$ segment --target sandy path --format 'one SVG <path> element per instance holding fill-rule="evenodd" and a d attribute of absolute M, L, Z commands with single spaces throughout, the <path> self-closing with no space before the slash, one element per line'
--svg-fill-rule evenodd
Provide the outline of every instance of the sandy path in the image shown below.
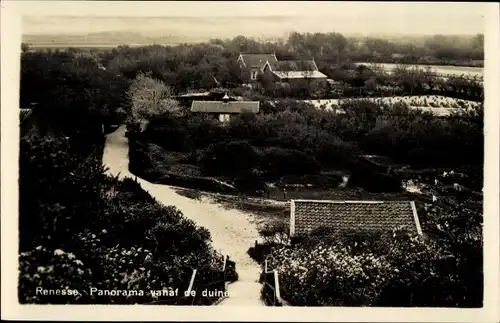
<path fill-rule="evenodd" d="M 130 173 L 128 169 L 128 141 L 125 135 L 125 125 L 107 136 L 103 159 L 103 163 L 108 169 L 109 175 L 118 175 L 122 178 L 127 177 L 136 178 L 143 188 L 151 194 L 157 201 L 166 205 L 172 205 L 181 210 L 185 217 L 208 229 L 212 235 L 212 246 L 223 254 L 227 254 L 236 264 L 239 280 L 229 285 L 229 297 L 219 305 L 247 305 L 264 306 L 260 299 L 260 291 L 261 285 L 258 281 L 260 270 L 259 265 L 248 256 L 247 251 L 260 238 L 255 225 L 251 220 L 250 216 L 240 211 L 225 209 L 208 198 L 203 198 L 198 201 L 180 195 L 167 185 L 153 184 Z"/>

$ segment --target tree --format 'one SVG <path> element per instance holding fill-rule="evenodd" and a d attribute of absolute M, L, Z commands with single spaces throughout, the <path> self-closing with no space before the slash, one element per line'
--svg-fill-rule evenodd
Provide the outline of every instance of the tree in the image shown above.
<path fill-rule="evenodd" d="M 177 100 L 172 99 L 173 94 L 171 89 L 162 82 L 156 79 L 152 78 L 150 74 L 139 73 L 133 83 L 132 83 L 128 92 L 128 96 L 132 103 L 131 116 L 132 120 L 140 123 L 144 126 L 151 117 L 160 115 L 165 113 L 169 113 L 173 115 L 178 115 L 180 112 L 180 106 Z"/>

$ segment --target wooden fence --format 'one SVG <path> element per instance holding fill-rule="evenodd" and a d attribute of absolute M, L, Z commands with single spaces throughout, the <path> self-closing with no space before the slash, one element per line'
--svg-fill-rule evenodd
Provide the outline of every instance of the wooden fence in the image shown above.
<path fill-rule="evenodd" d="M 174 305 L 202 305 L 200 306 L 214 305 L 218 304 L 227 297 L 227 291 L 228 283 L 234 281 L 235 263 L 229 260 L 228 256 L 225 256 L 222 267 L 220 271 L 206 270 L 203 268 L 193 269 L 189 279 L 189 284 L 185 290 L 179 291 L 178 297 L 161 297 L 163 298 L 148 304 Z"/>
<path fill-rule="evenodd" d="M 263 285 L 262 293 L 264 302 L 269 306 L 276 306 L 280 307 L 287 306 L 291 305 L 286 301 L 281 298 L 279 279 L 279 271 L 276 269 L 272 270 L 268 270 L 268 263 L 267 258 L 264 262 L 264 270 L 261 275 L 261 281 Z"/>

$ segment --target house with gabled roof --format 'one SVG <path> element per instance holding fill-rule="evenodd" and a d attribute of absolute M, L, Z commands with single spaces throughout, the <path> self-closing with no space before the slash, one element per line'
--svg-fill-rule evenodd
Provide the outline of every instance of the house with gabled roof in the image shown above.
<path fill-rule="evenodd" d="M 228 96 L 226 94 L 221 101 L 202 101 L 196 100 L 192 101 L 191 107 L 190 111 L 195 114 L 202 114 L 210 118 L 215 118 L 222 122 L 226 122 L 230 121 L 231 117 L 240 114 L 247 112 L 254 113 L 259 113 L 260 103 L 259 101 L 230 101 Z"/>
<path fill-rule="evenodd" d="M 256 80 L 258 75 L 263 72 L 263 69 L 266 63 L 271 62 L 269 63 L 274 63 L 278 61 L 277 56 L 273 53 L 274 54 L 240 54 L 237 61 L 241 69 L 249 73 L 250 80 Z"/>
<path fill-rule="evenodd" d="M 240 54 L 237 61 L 238 62 L 243 73 L 247 72 L 249 81 L 256 81 L 259 75 L 264 75 L 270 80 L 276 82 L 294 84 L 305 81 L 309 84 L 313 83 L 315 85 L 326 86 L 328 77 L 319 71 L 318 67 L 314 59 L 308 60 L 278 60 L 275 54 Z"/>
<path fill-rule="evenodd" d="M 323 200 L 292 200 L 290 206 L 290 235 L 291 239 L 306 235 L 319 228 L 328 228 L 334 233 L 340 233 L 358 228 L 362 228 L 363 230 L 381 233 L 389 232 L 393 229 L 398 228 L 403 228 L 409 232 L 416 233 L 422 236 L 422 232 L 416 208 L 414 201 L 348 201 Z"/>

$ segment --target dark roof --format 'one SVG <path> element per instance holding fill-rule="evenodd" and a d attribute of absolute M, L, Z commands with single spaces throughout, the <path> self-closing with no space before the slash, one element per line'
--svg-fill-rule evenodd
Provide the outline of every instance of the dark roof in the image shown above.
<path fill-rule="evenodd" d="M 241 54 L 241 58 L 242 58 L 246 66 L 246 67 L 253 68 L 262 68 L 267 61 L 271 62 L 269 63 L 277 62 L 277 58 L 276 58 L 275 54 Z"/>
<path fill-rule="evenodd" d="M 230 101 L 226 103 L 219 101 L 192 101 L 191 112 L 217 113 L 240 113 L 248 111 L 248 112 L 259 113 L 259 101 Z"/>
<path fill-rule="evenodd" d="M 407 230 L 416 232 L 422 234 L 414 202 L 406 201 L 337 201 L 315 200 L 291 200 L 290 225 L 290 235 L 295 236 L 305 234 L 321 227 L 327 227 L 336 232 L 360 228 L 369 231 L 383 231 L 387 232 L 397 227 L 405 226 Z"/>
<path fill-rule="evenodd" d="M 286 60 L 288 61 L 284 61 L 270 62 L 270 65 L 273 71 L 314 71 L 318 70 L 317 66 L 313 60 Z"/>

